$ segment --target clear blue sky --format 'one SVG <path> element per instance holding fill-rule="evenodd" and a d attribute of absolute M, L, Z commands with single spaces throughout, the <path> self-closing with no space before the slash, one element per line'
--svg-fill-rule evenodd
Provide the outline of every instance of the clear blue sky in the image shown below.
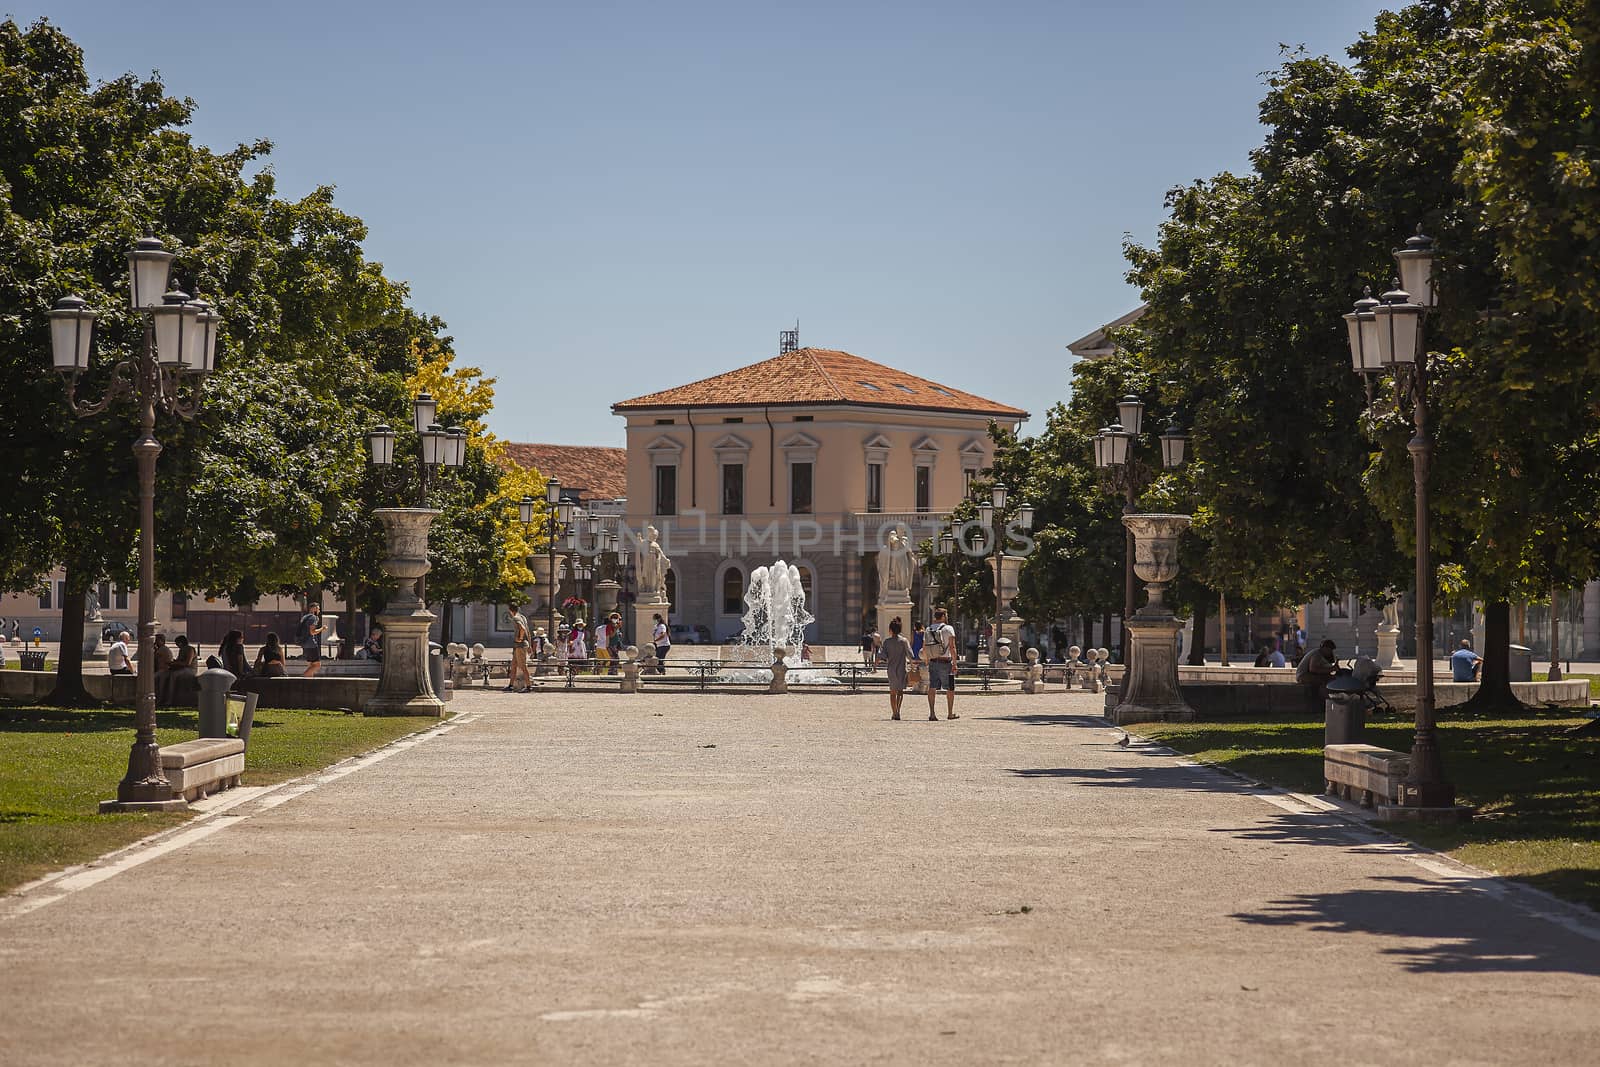
<path fill-rule="evenodd" d="M 778 331 L 799 319 L 801 344 L 836 347 L 1042 413 L 1068 391 L 1067 343 L 1134 306 L 1137 294 L 1123 282 L 1122 237 L 1152 238 L 1168 187 L 1244 165 L 1260 137 L 1256 106 L 1283 42 L 1339 56 L 1382 5 L 1342 0 L 895 3 L 602 1 L 575 3 L 225 3 L 160 11 L 141 4 L 67 1 L 10 12 L 24 22 L 45 13 L 80 43 L 96 76 L 159 70 L 170 92 L 197 100 L 196 137 L 216 147 L 267 137 L 284 195 L 335 184 L 340 205 L 370 224 L 369 255 L 411 286 L 415 305 L 448 321 L 462 357 L 500 378 L 493 430 L 512 440 L 621 444 L 610 403 L 775 355 Z"/>

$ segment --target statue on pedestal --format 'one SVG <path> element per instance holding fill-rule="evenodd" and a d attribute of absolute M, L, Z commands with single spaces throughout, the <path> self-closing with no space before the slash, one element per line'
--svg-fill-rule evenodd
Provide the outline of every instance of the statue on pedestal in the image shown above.
<path fill-rule="evenodd" d="M 665 554 L 659 543 L 659 531 L 652 525 L 647 525 L 644 530 L 645 538 L 639 549 L 636 570 L 638 585 L 637 601 L 641 603 L 658 604 L 666 603 L 666 576 L 672 562 Z"/>
<path fill-rule="evenodd" d="M 908 604 L 915 573 L 915 561 L 909 541 L 897 526 L 889 532 L 885 543 L 879 550 L 877 557 L 879 580 L 879 603 Z"/>

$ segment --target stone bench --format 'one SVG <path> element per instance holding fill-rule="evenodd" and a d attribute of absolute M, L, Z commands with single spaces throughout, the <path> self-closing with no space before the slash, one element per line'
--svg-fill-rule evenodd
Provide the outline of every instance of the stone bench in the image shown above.
<path fill-rule="evenodd" d="M 245 762 L 245 742 L 237 738 L 202 738 L 160 748 L 161 766 L 175 793 L 181 794 L 186 801 L 194 801 L 210 794 L 239 784 Z"/>
<path fill-rule="evenodd" d="M 1327 794 L 1358 802 L 1365 807 L 1372 807 L 1377 800 L 1385 804 L 1397 803 L 1401 798 L 1402 786 L 1409 772 L 1409 755 L 1367 744 L 1342 744 L 1324 746 L 1324 776 Z"/>

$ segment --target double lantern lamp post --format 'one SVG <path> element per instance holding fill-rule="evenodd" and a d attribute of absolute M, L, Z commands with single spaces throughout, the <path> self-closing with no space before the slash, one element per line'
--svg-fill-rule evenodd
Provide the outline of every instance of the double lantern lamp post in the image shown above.
<path fill-rule="evenodd" d="M 572 531 L 576 508 L 572 501 L 563 499 L 560 481 L 551 477 L 546 484 L 546 503 L 548 507 L 547 540 L 547 552 L 548 570 L 546 583 L 548 639 L 555 642 L 558 631 L 558 607 L 556 596 L 559 583 L 555 550 L 556 544 L 563 531 Z M 536 503 L 532 497 L 524 496 L 520 503 L 520 518 L 525 528 L 531 528 L 537 518 Z"/>
<path fill-rule="evenodd" d="M 1118 421 L 1102 428 L 1093 438 L 1095 467 L 1105 473 L 1113 489 L 1122 492 L 1125 498 L 1124 514 L 1135 514 L 1138 493 L 1149 483 L 1150 473 L 1134 454 L 1134 445 L 1141 432 L 1145 405 L 1136 395 L 1128 394 L 1118 402 Z M 1127 637 L 1127 623 L 1135 612 L 1135 539 L 1130 529 L 1126 534 L 1124 597 L 1122 620 L 1122 657 L 1125 667 L 1131 667 L 1131 647 Z M 1169 471 L 1181 466 L 1185 459 L 1188 437 L 1176 424 L 1171 424 L 1159 437 L 1162 467 Z"/>
<path fill-rule="evenodd" d="M 1417 690 L 1414 737 L 1407 780 L 1403 786 L 1402 807 L 1454 811 L 1455 787 L 1445 779 L 1436 728 L 1433 677 L 1433 606 L 1435 586 L 1430 549 L 1430 477 L 1433 447 L 1428 401 L 1428 354 L 1421 338 L 1428 310 L 1436 306 L 1433 241 L 1419 231 L 1394 253 L 1400 275 L 1396 287 L 1375 300 L 1368 291 L 1345 316 L 1353 369 L 1363 376 L 1370 402 L 1375 378 L 1392 373 L 1397 405 L 1411 405 L 1414 433 L 1407 446 L 1412 457 L 1414 478 Z"/>
<path fill-rule="evenodd" d="M 416 508 L 426 508 L 434 472 L 440 469 L 460 469 L 465 463 L 468 432 L 462 427 L 445 428 L 436 423 L 437 402 L 428 392 L 421 392 L 413 401 L 414 426 L 419 439 L 419 463 L 417 485 Z M 380 424 L 367 434 L 370 463 L 386 475 L 395 469 L 395 450 L 396 434 L 388 424 Z M 425 576 L 416 581 L 416 597 L 425 602 Z"/>
<path fill-rule="evenodd" d="M 78 418 L 101 414 L 121 395 L 132 395 L 139 415 L 139 435 L 134 442 L 140 501 L 136 734 L 115 801 L 102 802 L 101 811 L 179 809 L 185 804 L 163 772 L 155 732 L 155 531 L 154 500 L 156 461 L 162 449 L 154 434 L 158 411 L 191 421 L 199 410 L 204 379 L 213 369 L 221 318 L 208 302 L 168 286 L 173 255 L 154 237 L 139 239 L 128 252 L 131 311 L 143 319 L 143 340 L 138 356 L 115 363 L 106 393 L 96 401 L 79 401 L 77 391 L 81 376 L 89 369 L 94 347 L 94 329 L 98 314 L 76 295 L 58 299 L 49 314 L 53 368 L 66 377 L 68 407 Z"/>
<path fill-rule="evenodd" d="M 1009 487 L 997 481 L 990 486 L 987 500 L 976 494 L 978 518 L 970 538 L 971 555 L 988 555 L 994 583 L 995 613 L 992 623 L 989 653 L 991 666 L 996 663 L 1003 631 L 1004 616 L 1023 557 L 1006 552 L 1012 526 L 1025 533 L 1033 529 L 1035 508 L 1029 503 L 1017 504 L 1008 524 L 1006 512 L 1009 499 Z M 954 557 L 958 543 L 966 549 L 965 526 L 958 525 L 954 530 L 941 533 L 936 549 L 941 556 Z"/>

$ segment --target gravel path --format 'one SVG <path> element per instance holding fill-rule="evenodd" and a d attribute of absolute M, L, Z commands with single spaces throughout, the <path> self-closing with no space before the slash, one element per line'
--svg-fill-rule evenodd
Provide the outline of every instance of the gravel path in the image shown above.
<path fill-rule="evenodd" d="M 1294 798 L 1266 794 L 1147 746 L 1117 747 L 1089 695 L 965 698 L 953 722 L 891 721 L 880 697 L 469 693 L 454 703 L 463 723 L 293 796 L 293 789 L 255 796 L 198 826 L 193 841 L 71 893 L 54 883 L 0 903 L 0 1063 L 754 1063 L 779 1062 L 1592 1063 L 1600 1042 L 1600 919 L 1385 841 Z"/>

